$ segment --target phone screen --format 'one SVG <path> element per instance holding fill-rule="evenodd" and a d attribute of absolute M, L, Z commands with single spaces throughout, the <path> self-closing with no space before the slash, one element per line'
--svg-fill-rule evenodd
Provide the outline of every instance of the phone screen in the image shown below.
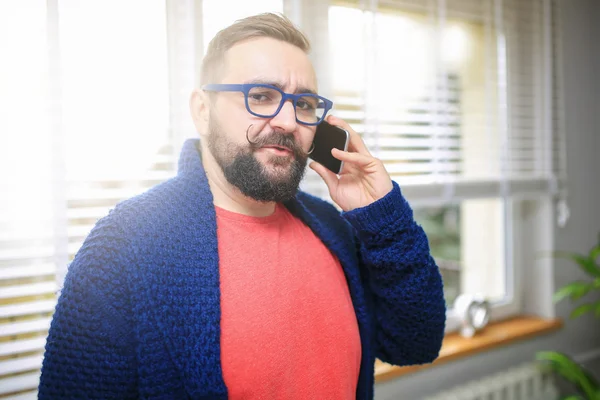
<path fill-rule="evenodd" d="M 348 132 L 343 129 L 330 124 L 323 120 L 317 127 L 313 143 L 314 145 L 314 149 L 310 155 L 311 159 L 318 162 L 336 174 L 340 174 L 343 167 L 343 162 L 337 159 L 331 154 L 331 149 L 336 148 L 346 151 L 348 146 L 349 136 Z"/>

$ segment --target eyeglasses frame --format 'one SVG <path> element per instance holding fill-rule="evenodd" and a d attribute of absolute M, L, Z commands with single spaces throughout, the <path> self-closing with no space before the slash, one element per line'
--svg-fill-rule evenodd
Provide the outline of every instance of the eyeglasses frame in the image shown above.
<path fill-rule="evenodd" d="M 244 95 L 246 108 L 249 113 L 260 118 L 274 118 L 281 110 L 286 101 L 291 100 L 294 107 L 294 110 L 297 122 L 304 125 L 315 126 L 321 123 L 333 106 L 333 102 L 326 98 L 313 93 L 303 93 L 297 94 L 287 93 L 275 86 L 267 84 L 252 83 L 248 84 L 207 84 L 202 86 L 202 90 L 216 92 L 242 92 Z M 271 115 L 265 115 L 256 113 L 251 110 L 248 102 L 248 98 L 250 90 L 257 87 L 262 87 L 275 90 L 282 94 L 282 98 L 276 111 Z M 311 123 L 298 120 L 296 108 L 298 100 L 303 97 L 314 97 L 322 101 L 325 105 L 323 114 L 317 122 Z"/>

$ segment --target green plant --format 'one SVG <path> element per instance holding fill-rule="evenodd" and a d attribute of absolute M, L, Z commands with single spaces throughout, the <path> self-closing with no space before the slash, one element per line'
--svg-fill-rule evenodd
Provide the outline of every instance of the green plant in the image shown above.
<path fill-rule="evenodd" d="M 600 400 L 600 386 L 597 380 L 586 370 L 580 365 L 574 361 L 568 356 L 560 352 L 548 351 L 543 351 L 536 354 L 536 358 L 546 370 L 557 374 L 573 384 L 584 397 L 577 395 L 568 395 L 561 400 Z"/>
<path fill-rule="evenodd" d="M 571 358 L 563 353 L 551 351 L 544 351 L 536 353 L 536 358 L 545 369 L 557 374 L 573 384 L 579 393 L 578 395 L 569 395 L 562 400 L 575 400 L 579 399 L 590 400 L 600 400 L 600 384 L 589 372 Z M 600 234 L 598 242 L 587 254 L 582 254 L 562 252 L 555 253 L 555 257 L 569 259 L 578 265 L 590 278 L 585 281 L 576 281 L 568 284 L 558 290 L 553 297 L 554 302 L 559 302 L 567 298 L 573 301 L 579 300 L 591 293 L 600 290 L 600 266 L 597 261 L 600 256 Z M 570 315 L 571 319 L 577 318 L 589 312 L 593 312 L 596 317 L 600 317 L 600 301 L 585 303 L 574 308 Z"/>

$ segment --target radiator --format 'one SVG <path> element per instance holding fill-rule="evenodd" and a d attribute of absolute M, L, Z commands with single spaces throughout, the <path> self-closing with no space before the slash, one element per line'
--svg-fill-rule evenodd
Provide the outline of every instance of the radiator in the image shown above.
<path fill-rule="evenodd" d="M 556 400 L 560 397 L 552 379 L 547 375 L 540 371 L 538 367 L 533 363 L 527 363 L 493 375 L 484 378 L 479 380 L 469 382 L 439 393 L 423 400 Z"/>

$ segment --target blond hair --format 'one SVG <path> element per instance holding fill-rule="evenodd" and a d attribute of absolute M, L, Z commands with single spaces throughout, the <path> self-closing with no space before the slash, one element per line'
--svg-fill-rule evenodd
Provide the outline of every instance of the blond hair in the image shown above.
<path fill-rule="evenodd" d="M 200 77 L 200 84 L 214 83 L 218 83 L 219 79 L 219 75 L 224 69 L 222 66 L 227 51 L 236 44 L 242 41 L 259 37 L 268 37 L 286 42 L 298 47 L 306 53 L 310 52 L 310 43 L 304 34 L 284 15 L 271 13 L 264 13 L 244 18 L 237 21 L 226 28 L 218 32 L 214 38 L 210 41 L 206 54 L 203 58 Z"/>

